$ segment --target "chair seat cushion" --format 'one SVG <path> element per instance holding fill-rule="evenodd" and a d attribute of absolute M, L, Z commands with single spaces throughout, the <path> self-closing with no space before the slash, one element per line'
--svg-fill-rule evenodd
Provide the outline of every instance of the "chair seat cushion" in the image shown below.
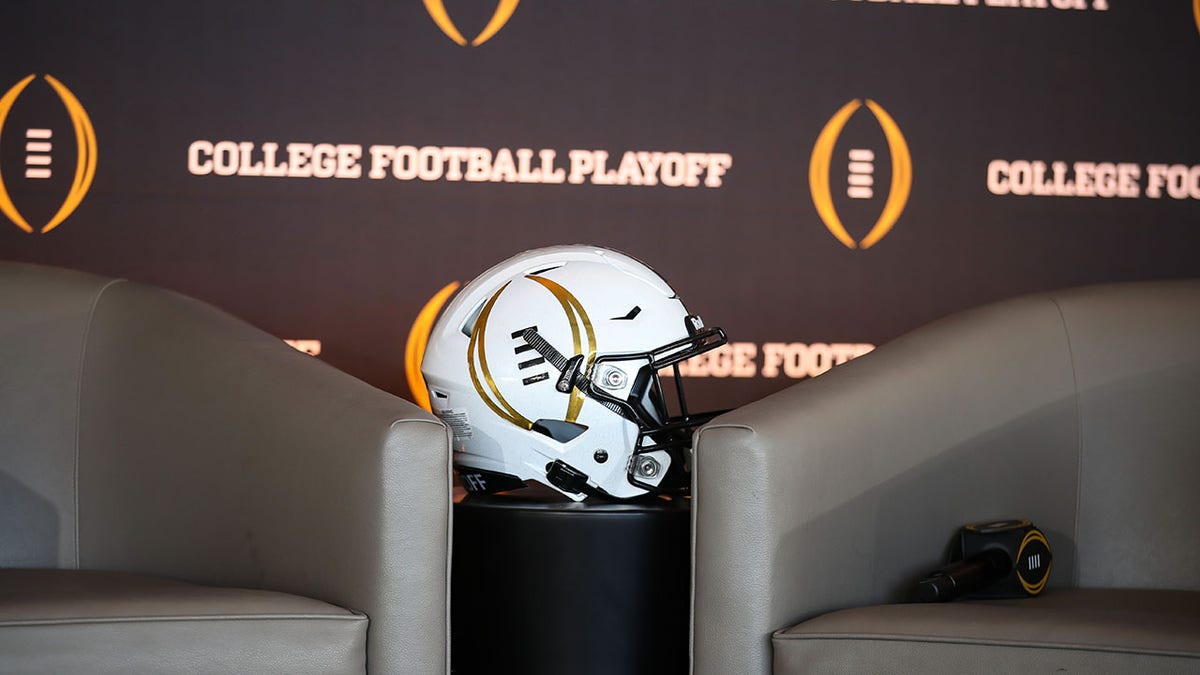
<path fill-rule="evenodd" d="M 775 673 L 942 673 L 1117 672 L 1200 673 L 1200 592 L 1178 591 L 1086 589 L 1050 590 L 1039 597 L 1015 600 L 958 601 L 949 603 L 880 605 L 833 612 L 776 632 L 773 637 Z"/>
<path fill-rule="evenodd" d="M 204 586 L 144 576 L 98 571 L 0 569 L 0 673 L 164 673 L 365 673 L 367 617 L 317 600 L 277 592 Z"/>

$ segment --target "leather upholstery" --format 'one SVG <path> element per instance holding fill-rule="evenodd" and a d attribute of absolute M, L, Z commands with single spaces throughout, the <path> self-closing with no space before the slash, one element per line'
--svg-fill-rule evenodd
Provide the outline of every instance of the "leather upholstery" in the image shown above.
<path fill-rule="evenodd" d="M 879 605 L 836 611 L 776 633 L 774 640 L 774 673 L 923 673 L 952 675 L 976 673 L 1023 675 L 1032 672 L 1113 672 L 1196 673 L 1200 668 L 1200 592 L 1148 590 L 1066 589 L 1050 591 L 1034 600 L 959 601 L 945 604 L 905 604 Z"/>
<path fill-rule="evenodd" d="M 720 417 L 697 433 L 694 458 L 693 667 L 695 673 L 770 673 L 772 632 L 832 610 L 908 600 L 919 576 L 940 564 L 952 535 L 964 522 L 1015 517 L 1029 518 L 1046 532 L 1056 555 L 1049 587 L 1123 587 L 1200 589 L 1200 538 L 1179 535 L 1200 515 L 1193 478 L 1200 473 L 1200 355 L 1200 282 L 1182 281 L 1102 286 L 1019 298 L 953 316 L 920 329 L 828 373 Z"/>
<path fill-rule="evenodd" d="M 440 421 L 409 403 L 364 384 L 203 303 L 161 289 L 69 271 L 15 263 L 0 263 L 0 562 L 0 567 L 59 567 L 137 572 L 214 585 L 269 589 L 311 596 L 370 616 L 368 659 L 371 672 L 428 674 L 448 671 L 448 583 L 451 476 L 448 431 Z"/>
<path fill-rule="evenodd" d="M 35 266 L 0 262 L 0 426 L 0 567 L 76 567 L 78 563 L 75 498 L 76 423 L 85 337 L 95 301 L 111 280 L 73 272 L 49 273 Z"/>
<path fill-rule="evenodd" d="M 367 617 L 319 601 L 271 591 L 220 588 L 119 573 L 91 571 L 0 569 L 0 670 L 10 673 L 60 675 L 67 673 L 168 675 L 207 672 L 333 675 L 365 672 Z"/>

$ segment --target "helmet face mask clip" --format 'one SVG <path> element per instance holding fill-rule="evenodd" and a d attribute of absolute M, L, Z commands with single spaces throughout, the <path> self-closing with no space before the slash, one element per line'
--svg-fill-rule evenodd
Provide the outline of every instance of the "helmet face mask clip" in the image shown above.
<path fill-rule="evenodd" d="M 495 266 L 459 292 L 433 330 L 423 367 L 433 409 L 455 432 L 455 463 L 465 487 L 472 492 L 506 491 L 531 480 L 549 485 L 575 501 L 589 496 L 614 499 L 687 494 L 691 431 L 719 413 L 689 413 L 677 364 L 726 343 L 726 335 L 720 328 L 705 328 L 697 316 L 689 314 L 668 284 L 642 263 L 617 252 L 593 246 L 563 246 L 527 252 Z M 659 371 L 673 369 L 678 415 L 670 415 Z"/>

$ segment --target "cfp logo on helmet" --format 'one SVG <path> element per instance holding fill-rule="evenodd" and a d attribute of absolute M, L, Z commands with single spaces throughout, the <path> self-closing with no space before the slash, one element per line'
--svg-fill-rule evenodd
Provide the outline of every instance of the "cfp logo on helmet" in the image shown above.
<path fill-rule="evenodd" d="M 64 201 L 46 223 L 37 229 L 43 234 L 51 231 L 67 219 L 78 207 L 88 192 L 96 171 L 97 151 L 96 137 L 91 121 L 82 105 L 67 87 L 50 75 L 44 75 L 42 79 L 52 88 L 65 107 L 73 128 L 76 154 L 73 170 L 73 179 Z M 38 125 L 23 130 L 24 150 L 24 180 L 31 181 L 51 179 L 57 170 L 55 149 L 62 144 L 55 136 L 54 128 Z M 6 129 L 7 119 L 15 103 L 38 77 L 32 73 L 12 86 L 0 99 L 0 138 L 13 136 L 21 131 Z M 13 177 L 4 173 L 0 166 L 0 210 L 16 226 L 28 233 L 33 233 L 35 228 L 14 204 L 8 190 Z"/>
<path fill-rule="evenodd" d="M 450 18 L 442 0 L 424 0 L 425 7 L 433 20 L 446 36 L 461 46 L 479 46 L 489 40 L 503 28 L 509 20 L 517 7 L 519 0 L 500 0 L 489 22 L 479 34 L 469 43 Z"/>
<path fill-rule="evenodd" d="M 472 380 L 479 395 L 494 413 L 518 426 L 529 428 L 533 423 L 514 408 L 499 391 L 488 365 L 484 345 L 490 311 L 506 288 L 507 284 L 492 296 L 482 308 L 471 335 L 467 356 Z M 406 378 L 413 402 L 428 411 L 433 411 L 421 369 L 425 350 L 434 324 L 441 310 L 462 284 L 456 281 L 443 286 L 421 309 L 410 330 L 405 349 Z M 591 321 L 578 299 L 566 289 L 552 280 L 529 274 L 526 278 L 544 287 L 560 305 L 570 326 L 575 354 L 589 353 L 589 367 L 595 354 L 596 339 Z M 513 342 L 513 354 L 521 360 L 516 366 L 528 375 L 521 380 L 525 386 L 548 380 L 549 373 L 539 369 L 545 362 L 545 358 L 536 355 L 519 332 L 511 335 Z M 583 404 L 583 395 L 575 388 L 569 394 L 564 420 L 575 422 Z"/>
<path fill-rule="evenodd" d="M 830 174 L 833 152 L 848 121 L 864 104 L 861 99 L 854 99 L 839 109 L 827 123 L 818 137 L 811 155 L 809 177 L 811 195 L 818 214 L 828 230 L 846 247 L 852 249 L 867 249 L 879 242 L 892 229 L 906 205 L 911 187 L 912 177 L 911 157 L 904 137 L 894 120 L 879 104 L 869 99 L 865 100 L 865 108 L 873 115 L 884 135 L 891 161 L 891 185 L 881 211 L 873 226 L 863 239 L 857 241 L 849 233 L 834 205 Z M 855 147 L 848 151 L 848 171 L 846 193 L 850 199 L 875 199 L 877 187 L 874 178 L 877 153 L 872 148 Z"/>
<path fill-rule="evenodd" d="M 532 428 L 533 421 L 516 409 L 501 392 L 489 367 L 485 346 L 490 314 L 496 303 L 512 282 L 508 282 L 493 294 L 481 310 L 471 332 L 467 358 L 472 382 L 477 392 L 487 406 L 498 416 L 519 427 L 526 429 Z M 585 374 L 591 368 L 597 351 L 595 332 L 590 318 L 580 302 L 571 292 L 553 280 L 529 273 L 524 278 L 540 285 L 554 297 L 563 311 L 569 324 L 572 338 L 572 354 L 588 354 L 587 361 L 582 367 Z M 545 380 L 549 377 L 526 369 L 543 365 L 549 358 L 537 356 L 519 362 L 516 367 L 531 374 L 521 381 L 527 386 Z M 584 396 L 577 388 L 571 387 L 563 420 L 573 423 L 577 420 L 584 402 Z M 508 336 L 513 340 L 513 354 L 518 357 L 533 349 L 531 345 L 525 344 L 526 327 Z"/>

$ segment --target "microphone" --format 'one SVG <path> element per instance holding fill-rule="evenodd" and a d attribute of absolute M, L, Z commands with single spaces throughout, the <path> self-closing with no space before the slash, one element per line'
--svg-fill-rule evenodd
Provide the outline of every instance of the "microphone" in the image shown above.
<path fill-rule="evenodd" d="M 923 602 L 941 602 L 972 594 L 1002 579 L 1012 571 L 1012 560 L 1006 552 L 996 547 L 982 552 L 962 561 L 948 565 L 933 572 L 918 583 L 918 597 Z"/>
<path fill-rule="evenodd" d="M 989 598 L 1012 598 L 1036 596 L 1043 590 L 1048 580 L 1052 557 L 1045 535 L 1028 520 L 1004 520 L 968 524 L 959 530 L 955 555 L 949 564 L 934 571 L 918 582 L 917 595 L 921 602 L 946 602 L 960 597 Z"/>

